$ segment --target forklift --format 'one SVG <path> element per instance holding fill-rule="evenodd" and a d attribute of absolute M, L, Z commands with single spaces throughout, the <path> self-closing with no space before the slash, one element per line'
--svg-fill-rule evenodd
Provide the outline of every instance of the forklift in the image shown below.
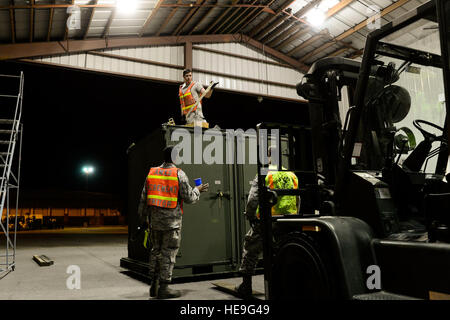
<path fill-rule="evenodd" d="M 283 149 L 279 140 L 276 146 L 280 159 L 288 159 L 286 163 L 276 163 L 279 171 L 287 170 L 295 172 L 298 177 L 300 188 L 296 190 L 280 190 L 267 188 L 264 183 L 268 165 L 258 161 L 259 202 L 263 239 L 265 299 L 274 300 L 381 300 L 450 299 L 450 176 L 449 172 L 450 112 L 450 1 L 434 0 L 422 5 L 368 35 L 362 62 L 339 57 L 325 58 L 314 63 L 297 87 L 297 94 L 309 100 L 310 126 L 264 123 L 257 125 L 258 154 L 267 147 L 260 136 L 262 129 L 276 129 L 290 142 Z M 301 209 L 298 215 L 271 216 L 271 208 L 283 195 L 301 195 Z M 436 38 L 440 52 L 419 50 L 408 39 L 408 35 L 416 36 L 423 32 L 426 39 Z M 433 83 L 427 88 L 437 93 L 414 91 L 414 81 L 420 81 L 423 76 Z"/>

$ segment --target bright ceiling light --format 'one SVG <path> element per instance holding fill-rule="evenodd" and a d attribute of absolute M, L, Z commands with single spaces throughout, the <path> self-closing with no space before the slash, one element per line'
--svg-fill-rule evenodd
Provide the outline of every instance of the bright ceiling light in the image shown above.
<path fill-rule="evenodd" d="M 306 14 L 306 18 L 308 22 L 312 24 L 313 26 L 318 27 L 322 25 L 326 18 L 326 16 L 325 12 L 317 8 L 313 8 Z"/>
<path fill-rule="evenodd" d="M 136 10 L 137 6 L 137 0 L 117 0 L 116 2 L 116 6 L 119 12 L 124 13 L 131 13 Z"/>

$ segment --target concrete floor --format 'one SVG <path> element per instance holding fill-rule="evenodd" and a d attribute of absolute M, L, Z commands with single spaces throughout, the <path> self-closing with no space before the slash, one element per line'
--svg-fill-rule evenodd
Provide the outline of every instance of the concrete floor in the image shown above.
<path fill-rule="evenodd" d="M 127 256 L 127 227 L 104 227 L 100 228 L 67 228 L 63 230 L 48 230 L 25 232 L 19 232 L 17 236 L 16 269 L 0 280 L 0 300 L 149 300 L 148 285 L 127 275 L 126 270 L 120 267 L 120 259 Z M 227 278 L 229 279 L 174 284 L 170 286 L 183 292 L 181 300 L 238 300 L 234 296 L 215 289 L 211 282 L 222 281 L 235 284 L 240 282 L 240 278 Z M 67 273 L 67 268 L 72 265 L 79 266 L 81 273 L 81 289 L 68 289 L 66 283 L 71 274 Z M 54 260 L 54 264 L 47 267 L 41 267 L 31 258 L 35 255 L 45 255 Z M 264 293 L 263 275 L 254 276 L 254 289 Z M 5 248 L 5 240 L 3 235 L 0 241 L 0 254 L 4 254 Z"/>

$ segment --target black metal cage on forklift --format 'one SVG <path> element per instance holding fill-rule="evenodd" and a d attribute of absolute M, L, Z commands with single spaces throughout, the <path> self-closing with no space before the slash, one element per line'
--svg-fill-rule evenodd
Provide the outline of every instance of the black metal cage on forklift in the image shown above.
<path fill-rule="evenodd" d="M 262 129 L 278 128 L 281 136 L 287 136 L 289 141 L 289 170 L 303 177 L 314 177 L 306 183 L 299 179 L 300 190 L 277 190 L 266 188 L 264 181 L 269 166 L 258 162 L 259 194 L 264 244 L 265 290 L 266 299 L 430 299 L 450 296 L 450 175 L 445 176 L 448 163 L 450 135 L 448 102 L 445 107 L 443 128 L 429 121 L 415 119 L 412 124 L 424 135 L 424 140 L 416 146 L 409 131 L 401 136 L 395 124 L 405 117 L 411 104 L 408 93 L 396 83 L 404 70 L 417 71 L 416 65 L 441 69 L 446 101 L 450 99 L 450 1 L 436 0 L 426 3 L 368 35 L 362 63 L 342 58 L 329 58 L 316 62 L 297 86 L 298 94 L 309 100 L 312 146 L 309 150 L 298 144 L 301 128 L 294 125 L 260 124 L 257 128 L 258 137 Z M 441 54 L 422 51 L 393 43 L 384 39 L 420 20 L 437 23 L 430 28 L 438 29 Z M 271 208 L 282 195 L 301 195 L 301 209 L 299 215 L 271 216 Z M 299 156 L 308 152 L 313 155 L 314 167 L 307 172 L 297 165 Z M 343 121 L 339 103 L 342 87 L 347 87 L 349 94 L 349 108 Z M 427 173 L 422 169 L 435 155 L 437 159 L 434 173 Z M 385 64 L 380 58 L 385 57 L 404 61 L 398 70 L 393 63 Z M 440 136 L 423 129 L 424 124 L 443 132 Z M 430 150 L 433 142 L 440 144 L 436 149 Z M 400 165 L 400 157 L 407 157 Z M 277 170 L 284 170 L 280 163 Z"/>

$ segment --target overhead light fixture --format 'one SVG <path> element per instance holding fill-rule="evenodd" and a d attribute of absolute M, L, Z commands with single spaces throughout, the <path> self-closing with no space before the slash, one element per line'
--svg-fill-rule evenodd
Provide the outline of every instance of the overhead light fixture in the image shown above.
<path fill-rule="evenodd" d="M 116 0 L 116 7 L 119 12 L 124 13 L 126 14 L 131 13 L 136 10 L 137 6 L 137 0 Z"/>
<path fill-rule="evenodd" d="M 306 13 L 306 19 L 309 23 L 315 27 L 320 27 L 324 22 L 327 18 L 327 13 L 329 9 L 335 6 L 339 3 L 340 3 L 339 0 L 323 0 L 317 5 Z"/>
<path fill-rule="evenodd" d="M 314 27 L 318 27 L 322 25 L 326 18 L 326 15 L 324 11 L 318 8 L 313 8 L 306 14 L 306 18 L 308 22 L 312 24 Z"/>

